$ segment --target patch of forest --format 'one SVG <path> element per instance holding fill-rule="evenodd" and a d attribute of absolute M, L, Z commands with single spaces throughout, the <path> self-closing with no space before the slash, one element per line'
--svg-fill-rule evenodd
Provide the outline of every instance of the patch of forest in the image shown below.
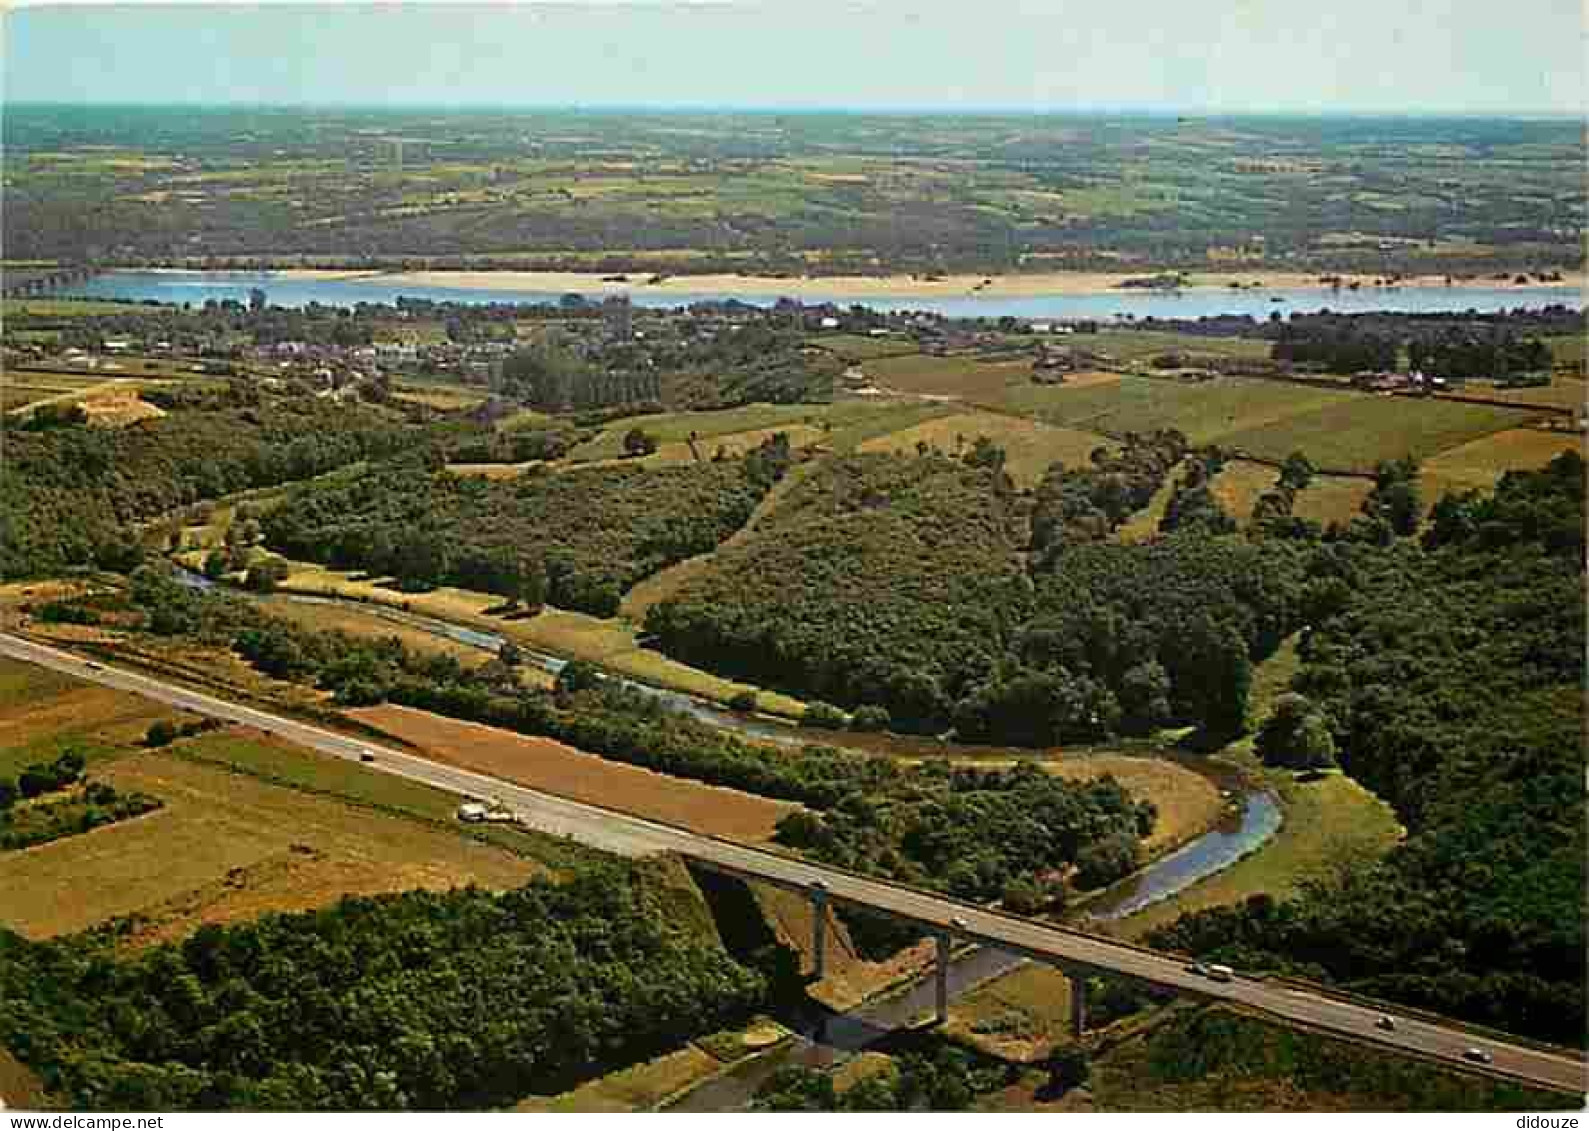
<path fill-rule="evenodd" d="M 235 384 L 231 390 L 192 402 L 177 401 L 171 414 L 116 430 L 75 423 L 39 430 L 8 430 L 0 470 L 0 579 L 41 576 L 88 564 L 121 571 L 135 567 L 140 553 L 128 525 L 200 501 L 239 491 L 299 481 L 361 460 L 387 457 L 411 449 L 425 437 L 421 429 L 389 411 L 355 404 L 339 405 L 314 397 L 264 397 L 251 388 Z"/>
<path fill-rule="evenodd" d="M 682 777 L 800 803 L 808 808 L 779 822 L 777 840 L 833 864 L 981 901 L 1008 898 L 1030 909 L 1063 902 L 1070 887 L 1101 887 L 1134 869 L 1141 859 L 1140 840 L 1153 830 L 1157 814 L 1151 803 L 1134 799 L 1110 777 L 1073 782 L 1029 765 L 993 770 L 954 768 L 936 761 L 909 768 L 887 759 L 815 744 L 776 751 L 666 709 L 658 700 L 602 678 L 586 663 L 569 663 L 551 691 L 522 686 L 516 679 L 514 650 L 467 669 L 452 655 L 413 652 L 396 639 L 372 640 L 336 632 L 318 632 L 269 615 L 247 602 L 185 587 L 153 566 L 135 573 L 129 595 L 114 612 L 135 612 L 142 630 L 165 636 L 185 636 L 230 649 L 271 677 L 311 684 L 332 693 L 339 705 L 366 705 L 385 701 L 558 740 L 603 757 Z M 94 617 L 93 606 L 118 603 L 95 597 L 84 608 Z"/>
<path fill-rule="evenodd" d="M 1018 550 L 1019 530 L 1010 497 L 996 472 L 935 454 L 916 459 L 866 453 L 828 461 L 803 481 L 744 541 L 717 554 L 706 572 L 650 611 L 645 626 L 660 649 L 682 660 L 849 706 L 882 705 L 900 729 L 940 728 L 954 703 L 1004 649 L 1030 602 Z"/>
<path fill-rule="evenodd" d="M 873 454 L 831 462 L 807 480 L 742 544 L 716 555 L 707 571 L 648 615 L 646 626 L 660 648 L 681 660 L 855 707 L 880 708 L 899 730 L 941 730 L 950 724 L 966 740 L 1042 745 L 1148 731 L 1168 721 L 1187 721 L 1221 734 L 1240 729 L 1252 663 L 1268 655 L 1304 612 L 1306 549 L 1288 541 L 1250 543 L 1209 537 L 1207 524 L 1188 521 L 1186 532 L 1150 544 L 1124 545 L 1100 540 L 1139 498 L 1151 495 L 1183 447 L 1168 433 L 1162 441 L 1127 448 L 1144 457 L 1123 471 L 1112 456 L 1091 469 L 1053 471 L 1036 494 L 1033 540 L 1043 544 L 1027 572 L 1012 499 L 996 471 L 932 454 L 917 459 Z"/>
<path fill-rule="evenodd" d="M 743 1020 L 764 999 L 765 980 L 708 941 L 672 923 L 663 894 L 633 865 L 590 866 L 562 883 L 541 881 L 501 895 L 472 889 L 350 899 L 318 912 L 270 915 L 238 926 L 205 926 L 185 941 L 127 955 L 114 953 L 110 938 L 87 935 L 39 944 L 0 930 L 0 1040 L 71 1108 L 93 1110 L 439 1110 L 503 1106 L 531 1092 L 553 1092 Z"/>
<path fill-rule="evenodd" d="M 773 439 L 743 460 L 657 468 L 613 467 L 524 476 L 510 482 L 452 476 L 410 464 L 373 468 L 344 482 L 301 485 L 262 520 L 266 543 L 284 554 L 342 569 L 362 569 L 415 588 L 451 585 L 494 593 L 535 608 L 546 602 L 603 616 L 613 616 L 624 592 L 636 582 L 684 558 L 710 551 L 741 526 L 790 461 L 788 446 Z"/>
<path fill-rule="evenodd" d="M 1298 651 L 1305 663 L 1293 686 L 1307 713 L 1322 721 L 1344 770 L 1392 804 L 1410 832 L 1406 841 L 1377 865 L 1318 886 L 1289 902 L 1256 897 L 1242 906 L 1193 913 L 1157 933 L 1155 944 L 1220 957 L 1244 966 L 1290 969 L 1339 983 L 1352 989 L 1544 1039 L 1580 1045 L 1584 1038 L 1585 868 L 1583 706 L 1585 635 L 1583 600 L 1584 461 L 1569 453 L 1538 473 L 1509 472 L 1492 496 L 1451 501 L 1424 540 L 1429 549 L 1342 544 L 1314 562 L 1317 586 L 1334 598 L 1316 603 Z"/>

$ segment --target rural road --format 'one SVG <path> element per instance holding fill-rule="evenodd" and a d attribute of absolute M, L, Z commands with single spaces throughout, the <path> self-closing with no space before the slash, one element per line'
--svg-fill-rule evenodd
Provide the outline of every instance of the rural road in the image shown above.
<path fill-rule="evenodd" d="M 1232 1001 L 1300 1026 L 1582 1096 L 1589 1085 L 1589 1070 L 1582 1056 L 1493 1040 L 1454 1025 L 1400 1015 L 1395 1008 L 1332 998 L 1312 990 L 1241 977 L 1221 984 L 1187 970 L 1184 959 L 958 902 L 924 892 L 698 834 L 616 811 L 576 802 L 224 700 L 173 683 L 97 663 L 11 634 L 0 633 L 0 653 L 199 714 L 251 726 L 334 756 L 356 759 L 367 752 L 376 756 L 371 768 L 470 797 L 498 800 L 534 829 L 628 857 L 670 851 L 712 869 L 800 890 L 820 881 L 831 898 L 885 911 L 980 944 L 1020 954 L 1082 974 L 1094 972 L 1121 975 L 1207 999 Z M 1465 1062 L 1462 1054 L 1472 1047 L 1483 1047 L 1494 1060 L 1489 1066 Z M 1385 1012 L 1397 1018 L 1393 1032 L 1375 1027 Z"/>

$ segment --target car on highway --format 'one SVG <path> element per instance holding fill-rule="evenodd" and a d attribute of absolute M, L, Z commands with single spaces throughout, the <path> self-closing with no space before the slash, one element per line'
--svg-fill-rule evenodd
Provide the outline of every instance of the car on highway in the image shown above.
<path fill-rule="evenodd" d="M 1185 972 L 1198 976 L 1206 976 L 1208 972 L 1208 968 L 1201 962 L 1192 962 L 1185 967 Z"/>
<path fill-rule="evenodd" d="M 1207 967 L 1207 976 L 1212 980 L 1218 982 L 1231 982 L 1234 978 L 1234 970 L 1227 965 L 1213 964 Z"/>
<path fill-rule="evenodd" d="M 969 929 L 969 925 L 963 917 L 956 916 L 951 918 L 950 925 L 956 929 L 963 930 Z"/>
<path fill-rule="evenodd" d="M 103 669 L 102 665 L 93 661 L 86 661 L 85 666 L 89 669 L 98 671 Z"/>
<path fill-rule="evenodd" d="M 370 763 L 376 760 L 373 752 L 367 749 L 360 749 L 359 754 L 360 762 Z"/>
<path fill-rule="evenodd" d="M 1476 1047 L 1469 1047 L 1462 1053 L 1463 1059 L 1473 1062 L 1487 1065 L 1493 1063 L 1493 1057 L 1487 1050 Z"/>
<path fill-rule="evenodd" d="M 1395 1031 L 1396 1027 L 1395 1020 L 1388 1015 L 1381 1015 L 1375 1022 L 1376 1028 L 1385 1031 Z"/>

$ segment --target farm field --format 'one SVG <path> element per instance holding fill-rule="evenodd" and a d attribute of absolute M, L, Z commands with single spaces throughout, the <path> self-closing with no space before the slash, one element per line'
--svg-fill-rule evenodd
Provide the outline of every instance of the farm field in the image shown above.
<path fill-rule="evenodd" d="M 90 765 L 142 740 L 150 723 L 179 713 L 141 697 L 79 681 L 44 668 L 9 659 L 0 659 L 0 776 L 13 777 L 30 763 L 51 760 L 70 747 L 85 756 Z"/>
<path fill-rule="evenodd" d="M 1505 387 L 1469 382 L 1461 390 L 1462 397 L 1483 399 L 1505 404 L 1558 406 L 1576 411 L 1584 409 L 1589 401 L 1589 387 L 1583 379 L 1558 373 L 1553 376 L 1552 384 L 1544 386 Z"/>
<path fill-rule="evenodd" d="M 645 456 L 628 457 L 621 454 L 621 435 L 614 455 L 591 459 L 582 458 L 578 452 L 604 440 L 601 435 L 575 449 L 567 461 L 527 461 L 519 463 L 448 464 L 449 473 L 497 480 L 517 478 L 533 468 L 541 467 L 553 472 L 607 466 L 637 466 L 652 467 L 689 463 L 697 458 L 687 441 L 671 441 L 659 443 L 657 450 Z M 720 450 L 727 459 L 741 456 L 756 448 L 765 440 L 779 433 L 787 435 L 791 446 L 797 449 L 822 442 L 827 434 L 820 428 L 811 424 L 798 423 L 698 436 L 697 445 L 702 460 L 714 459 Z"/>
<path fill-rule="evenodd" d="M 1124 362 L 1144 361 L 1168 352 L 1206 356 L 1263 359 L 1269 356 L 1272 343 L 1261 339 L 1207 336 L 1168 331 L 1110 327 L 1097 333 L 1074 333 L 1058 339 L 1064 345 L 1112 357 Z"/>
<path fill-rule="evenodd" d="M 1051 464 L 1058 461 L 1072 467 L 1088 465 L 1092 450 L 1115 445 L 1105 436 L 1001 414 L 977 411 L 942 417 L 863 442 L 859 451 L 891 451 L 913 455 L 919 442 L 954 455 L 969 450 L 978 437 L 986 436 L 1006 451 L 1005 469 L 1019 487 L 1034 487 Z"/>
<path fill-rule="evenodd" d="M 1420 470 L 1420 483 L 1426 504 L 1436 502 L 1445 492 L 1491 488 L 1508 469 L 1534 469 L 1542 467 L 1559 454 L 1569 451 L 1584 453 L 1584 437 L 1581 433 L 1532 429 L 1510 429 L 1490 434 L 1445 450 L 1424 462 Z"/>
<path fill-rule="evenodd" d="M 918 353 L 915 342 L 907 338 L 896 336 L 873 337 L 857 334 L 827 333 L 813 336 L 807 339 L 810 345 L 819 347 L 848 361 L 862 362 L 879 358 L 914 354 Z"/>
<path fill-rule="evenodd" d="M 1586 338 L 1580 334 L 1549 336 L 1544 339 L 1551 352 L 1553 361 L 1558 364 L 1583 364 L 1586 358 Z"/>
<path fill-rule="evenodd" d="M 825 423 L 836 429 L 877 413 L 877 403 L 862 401 L 844 401 L 831 404 L 798 404 L 780 405 L 760 403 L 730 409 L 695 412 L 662 413 L 623 418 L 610 423 L 596 436 L 573 449 L 569 458 L 576 462 L 618 458 L 624 454 L 622 444 L 625 435 L 633 428 L 639 428 L 653 437 L 661 447 L 671 445 L 683 447 L 687 456 L 687 441 L 692 433 L 696 434 L 706 456 L 711 456 L 718 438 L 738 434 L 769 432 L 803 426 L 812 430 L 822 430 Z"/>
<path fill-rule="evenodd" d="M 65 318 L 123 314 L 150 305 L 77 298 L 18 297 L 0 300 L 0 316 L 8 320 L 24 316 L 61 319 Z"/>
<path fill-rule="evenodd" d="M 988 401 L 1002 398 L 1009 386 L 1029 381 L 1032 372 L 1030 358 L 1007 361 L 989 361 L 968 357 L 915 354 L 872 359 L 863 363 L 863 371 L 869 383 L 885 390 L 921 396 L 953 397 Z"/>
<path fill-rule="evenodd" d="M 1028 963 L 982 984 L 953 1002 L 945 1032 L 950 1038 L 960 1040 L 992 1055 L 1019 1063 L 1029 1063 L 1046 1057 L 1056 1044 L 1069 1041 L 1070 984 L 1068 978 L 1059 970 L 1042 963 Z"/>
<path fill-rule="evenodd" d="M 881 399 L 865 402 L 874 406 L 874 411 L 854 421 L 834 428 L 825 445 L 835 453 L 850 453 L 869 440 L 886 436 L 953 413 L 957 410 L 957 406 L 943 403 L 925 402 L 905 403 Z"/>
<path fill-rule="evenodd" d="M 424 405 L 443 411 L 455 411 L 473 408 L 488 399 L 485 391 L 450 385 L 401 381 L 394 383 L 393 394 L 398 400 Z"/>
<path fill-rule="evenodd" d="M 1211 490 L 1221 506 L 1240 527 L 1245 527 L 1251 518 L 1254 505 L 1259 497 L 1277 485 L 1279 476 L 1278 469 L 1266 465 L 1244 460 L 1229 460 L 1211 482 Z"/>
<path fill-rule="evenodd" d="M 1280 461 L 1293 451 L 1303 450 L 1320 470 L 1372 471 L 1376 463 L 1408 456 L 1421 461 L 1453 447 L 1492 433 L 1519 427 L 1537 415 L 1524 410 L 1430 399 L 1338 394 L 1345 399 L 1317 404 L 1313 410 L 1264 423 L 1247 424 L 1219 436 L 1219 444 L 1253 455 Z"/>
<path fill-rule="evenodd" d="M 1195 446 L 1215 442 L 1228 447 L 1234 435 L 1261 428 L 1283 426 L 1285 422 L 1347 399 L 1355 399 L 1355 394 L 1286 383 L 1231 377 L 1194 381 L 1126 375 L 1111 385 L 1030 387 L 1015 392 L 1005 399 L 1009 408 L 1044 421 L 1119 436 L 1129 431 L 1144 432 L 1167 428 L 1180 429 Z"/>
<path fill-rule="evenodd" d="M 1295 496 L 1292 515 L 1317 522 L 1326 528 L 1332 521 L 1345 525 L 1362 512 L 1360 508 L 1374 487 L 1371 479 L 1357 477 L 1316 475 L 1308 487 Z"/>
<path fill-rule="evenodd" d="M 363 574 L 334 571 L 308 563 L 292 562 L 290 576 L 279 586 L 283 591 L 346 597 L 413 611 L 502 634 L 526 646 L 588 661 L 633 678 L 724 702 L 748 687 L 686 665 L 638 645 L 635 630 L 621 622 L 548 607 L 535 617 L 512 620 L 488 615 L 486 611 L 502 604 L 497 596 L 444 587 L 418 594 L 406 594 L 365 579 Z M 804 705 L 791 697 L 761 690 L 758 695 L 761 710 L 797 718 L 804 712 Z"/>
<path fill-rule="evenodd" d="M 799 807 L 742 792 L 669 776 L 590 754 L 549 739 L 529 736 L 394 705 L 349 710 L 348 715 L 382 731 L 440 761 L 521 783 L 580 802 L 613 808 L 692 829 L 697 832 L 753 842 L 770 840 L 778 819 Z"/>
<path fill-rule="evenodd" d="M 160 798 L 163 808 L 146 816 L 0 857 L 0 888 L 21 895 L 0 901 L 0 922 L 37 939 L 80 930 L 119 916 L 139 916 L 130 942 L 142 943 L 181 937 L 201 924 L 253 918 L 266 911 L 304 909 L 324 905 L 342 896 L 476 883 L 499 887 L 514 886 L 541 869 L 534 861 L 477 841 L 438 822 L 423 822 L 274 783 L 191 757 L 180 747 L 130 753 L 92 768 L 92 776 L 123 790 L 138 790 Z M 230 732 L 205 736 L 201 749 L 224 756 L 231 745 L 265 741 Z M 307 752 L 292 750 L 288 756 L 309 758 Z"/>

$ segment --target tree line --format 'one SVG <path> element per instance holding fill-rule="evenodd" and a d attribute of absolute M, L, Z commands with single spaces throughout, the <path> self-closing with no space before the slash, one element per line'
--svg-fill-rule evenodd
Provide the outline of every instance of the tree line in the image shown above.
<path fill-rule="evenodd" d="M 501 1107 L 532 1093 L 547 1094 L 745 1020 L 766 993 L 763 978 L 732 959 L 716 941 L 688 933 L 669 916 L 665 896 L 637 865 L 590 865 L 554 883 L 538 879 L 515 891 L 494 894 L 473 888 L 346 900 L 316 912 L 268 915 L 245 924 L 203 927 L 184 941 L 123 954 L 109 937 L 82 936 L 37 943 L 0 930 L 0 1041 L 72 1108 L 94 1110 L 433 1110 Z"/>
<path fill-rule="evenodd" d="M 1482 520 L 1449 517 L 1426 535 L 1427 550 L 1405 541 L 1387 549 L 1360 543 L 1338 543 L 1312 566 L 1318 585 L 1336 593 L 1312 611 L 1298 650 L 1304 663 L 1272 729 L 1304 732 L 1302 746 L 1275 741 L 1308 762 L 1322 747 L 1351 775 L 1393 806 L 1410 835 L 1382 861 L 1316 883 L 1292 900 L 1257 897 L 1240 906 L 1191 914 L 1155 935 L 1156 944 L 1229 959 L 1245 966 L 1292 969 L 1366 993 L 1547 1040 L 1581 1045 L 1586 1021 L 1583 983 L 1585 834 L 1582 818 L 1585 623 L 1583 609 L 1584 463 L 1571 452 L 1539 472 L 1512 472 L 1484 502 L 1467 504 Z"/>
<path fill-rule="evenodd" d="M 607 617 L 615 614 L 623 593 L 636 582 L 679 560 L 711 550 L 746 521 L 757 503 L 792 460 L 787 445 L 770 438 L 761 448 L 739 461 L 660 467 L 618 467 L 526 475 L 512 482 L 455 476 L 410 464 L 375 467 L 341 482 L 301 485 L 261 520 L 266 545 L 288 556 L 342 569 L 362 569 L 415 589 L 451 585 L 492 593 L 535 610 L 544 602 Z"/>

